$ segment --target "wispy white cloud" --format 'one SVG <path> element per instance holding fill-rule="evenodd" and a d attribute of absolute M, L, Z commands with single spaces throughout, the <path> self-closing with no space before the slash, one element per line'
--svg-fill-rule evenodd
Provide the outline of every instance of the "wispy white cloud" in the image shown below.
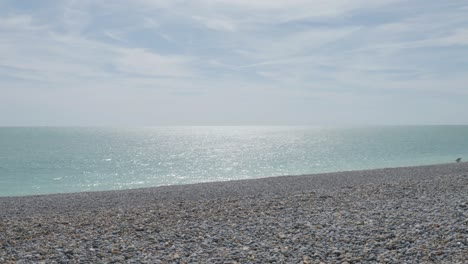
<path fill-rule="evenodd" d="M 217 18 L 202 17 L 198 16 L 191 17 L 195 20 L 200 22 L 209 29 L 215 30 L 226 31 L 232 31 L 230 32 L 236 31 L 237 27 L 233 22 L 227 19 Z"/>
<path fill-rule="evenodd" d="M 191 58 L 177 55 L 165 55 L 140 49 L 123 47 L 89 39 L 76 33 L 57 33 L 44 28 L 37 28 L 23 34 L 15 33 L 7 34 L 10 41 L 3 44 L 0 53 L 0 66 L 16 69 L 7 73 L 16 78 L 27 79 L 34 81 L 62 82 L 66 81 L 75 82 L 86 81 L 80 78 L 104 78 L 116 74 L 109 71 L 105 68 L 112 67 L 123 73 L 144 75 L 155 77 L 187 77 L 193 75 L 189 65 Z M 32 41 L 35 45 L 29 45 Z M 24 23 L 20 26 L 29 25 Z M 119 80 L 119 76 L 114 76 Z"/>
<path fill-rule="evenodd" d="M 158 77 L 189 77 L 193 75 L 189 65 L 191 61 L 189 57 L 180 56 L 162 55 L 150 52 L 140 49 L 119 49 L 120 54 L 116 60 L 115 66 L 122 72 L 143 75 Z"/>
<path fill-rule="evenodd" d="M 145 17 L 144 19 L 145 23 L 144 21 L 144 27 L 147 28 L 157 28 L 161 25 L 154 19 L 149 17 Z"/>
<path fill-rule="evenodd" d="M 91 17 L 88 11 L 80 10 L 81 9 L 76 9 L 69 7 L 64 8 L 63 19 L 64 25 L 69 31 L 74 32 L 81 32 L 85 27 L 89 25 Z"/>
<path fill-rule="evenodd" d="M 164 110 L 178 123 L 190 122 L 197 123 L 242 123 L 242 120 L 252 123 L 260 119 L 281 123 L 289 119 L 301 123 L 313 122 L 306 113 L 326 111 L 328 106 L 336 107 L 335 117 L 340 118 L 340 105 L 352 106 L 361 114 L 380 103 L 388 105 L 387 95 L 413 99 L 424 109 L 430 103 L 414 96 L 419 93 L 436 94 L 444 93 L 453 100 L 466 94 L 466 68 L 468 64 L 465 54 L 468 46 L 468 21 L 464 1 L 456 1 L 450 4 L 435 1 L 413 2 L 387 0 L 381 1 L 362 0 L 312 1 L 301 0 L 279 1 L 222 0 L 218 1 L 198 0 L 191 1 L 151 0 L 121 1 L 100 0 L 96 1 L 67 1 L 57 6 L 48 6 L 46 2 L 40 10 L 24 10 L 14 7 L 0 12 L 0 90 L 15 88 L 16 92 L 3 93 L 0 104 L 15 101 L 18 105 L 35 104 L 19 98 L 18 93 L 30 87 L 48 87 L 37 90 L 36 96 L 41 99 L 36 105 L 55 104 L 57 109 L 66 107 L 65 103 L 52 102 L 59 97 L 75 97 L 75 101 L 63 99 L 77 108 L 90 97 L 95 110 L 103 104 L 131 120 L 131 114 L 121 112 L 133 105 L 134 115 L 164 120 Z M 175 101 L 185 106 L 178 109 L 168 110 Z M 360 121 L 377 120 L 379 111 L 371 118 L 361 117 Z M 252 110 L 239 111 L 239 107 Z"/>
<path fill-rule="evenodd" d="M 126 31 L 120 30 L 107 30 L 109 31 L 104 31 L 104 34 L 108 37 L 114 40 L 122 42 L 127 42 L 127 40 L 125 36 L 126 35 Z"/>
<path fill-rule="evenodd" d="M 27 15 L 11 15 L 4 17 L 0 17 L 0 29 L 26 29 L 31 27 L 31 23 L 32 19 L 31 16 Z"/>
<path fill-rule="evenodd" d="M 398 1 L 392 0 L 375 1 L 363 0 L 338 0 L 334 1 L 308 0 L 288 0 L 270 1 L 262 0 L 258 1 L 240 0 L 224 0 L 218 1 L 200 0 L 201 4 L 217 8 L 224 11 L 250 12 L 257 15 L 255 19 L 264 18 L 261 22 L 271 23 L 284 22 L 312 18 L 323 18 L 336 17 L 359 9 L 380 7 Z"/>
<path fill-rule="evenodd" d="M 150 29 L 157 30 L 159 27 L 159 23 L 155 20 L 149 17 L 144 17 L 143 21 L 145 21 L 141 24 L 133 25 L 122 27 L 116 28 L 103 30 L 103 33 L 108 37 L 114 40 L 115 40 L 128 43 L 127 35 L 133 32 L 140 30 L 146 30 Z"/>
<path fill-rule="evenodd" d="M 252 49 L 254 50 L 253 54 L 248 55 L 261 60 L 251 64 L 244 66 L 246 67 L 280 64 L 289 64 L 297 62 L 300 63 L 304 61 L 310 62 L 311 56 L 315 58 L 322 57 L 324 56 L 317 52 L 316 50 L 332 43 L 337 42 L 359 29 L 358 27 L 344 27 L 342 28 L 325 28 L 309 29 L 297 32 L 281 34 L 278 36 L 270 36 L 260 40 L 257 40 L 253 35 L 251 41 Z"/>
<path fill-rule="evenodd" d="M 464 45 L 468 45 L 468 26 L 467 28 L 459 29 L 451 33 L 450 35 L 438 38 L 428 41 L 424 43 L 422 43 L 427 45 L 444 46 L 453 46 Z"/>

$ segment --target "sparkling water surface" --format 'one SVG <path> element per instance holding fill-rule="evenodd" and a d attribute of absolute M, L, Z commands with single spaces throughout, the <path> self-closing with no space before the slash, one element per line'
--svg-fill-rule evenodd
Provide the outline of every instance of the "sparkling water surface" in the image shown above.
<path fill-rule="evenodd" d="M 458 157 L 468 159 L 468 126 L 401 126 L 392 127 L 330 128 L 304 127 L 165 127 L 143 128 L 0 128 L 0 196 L 10 196 L 123 189 L 204 182 L 266 177 L 376 168 L 420 165 L 452 162 Z"/>

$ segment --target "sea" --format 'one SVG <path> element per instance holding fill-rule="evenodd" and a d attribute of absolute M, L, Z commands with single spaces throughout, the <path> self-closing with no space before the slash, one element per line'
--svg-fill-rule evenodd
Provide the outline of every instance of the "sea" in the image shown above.
<path fill-rule="evenodd" d="M 423 165 L 455 162 L 458 157 L 468 161 L 468 126 L 403 126 L 359 127 L 241 126 L 213 126 L 179 127 L 102 128 L 42 127 L 0 127 L 0 196 L 20 196 L 46 194 L 128 189 L 172 185 L 259 178 L 286 175 L 296 175 L 379 168 Z"/>

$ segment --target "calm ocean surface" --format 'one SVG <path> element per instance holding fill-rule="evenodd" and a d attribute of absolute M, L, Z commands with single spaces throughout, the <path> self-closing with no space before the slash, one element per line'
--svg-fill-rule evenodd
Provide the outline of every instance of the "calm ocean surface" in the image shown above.
<path fill-rule="evenodd" d="M 0 196 L 10 196 L 121 189 L 265 177 L 388 167 L 420 165 L 453 162 L 458 156 L 468 160 L 468 126 L 419 126 L 407 127 L 330 128 L 298 127 L 166 127 L 144 128 L 0 128 Z"/>

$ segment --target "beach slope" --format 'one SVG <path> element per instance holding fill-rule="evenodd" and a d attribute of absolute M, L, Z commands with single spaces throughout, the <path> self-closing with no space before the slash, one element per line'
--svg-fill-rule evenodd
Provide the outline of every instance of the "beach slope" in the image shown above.
<path fill-rule="evenodd" d="M 0 263 L 58 262 L 63 263 L 141 262 L 154 263 L 322 263 L 466 263 L 468 252 L 468 162 L 437 165 L 282 177 L 115 191 L 0 198 Z"/>

